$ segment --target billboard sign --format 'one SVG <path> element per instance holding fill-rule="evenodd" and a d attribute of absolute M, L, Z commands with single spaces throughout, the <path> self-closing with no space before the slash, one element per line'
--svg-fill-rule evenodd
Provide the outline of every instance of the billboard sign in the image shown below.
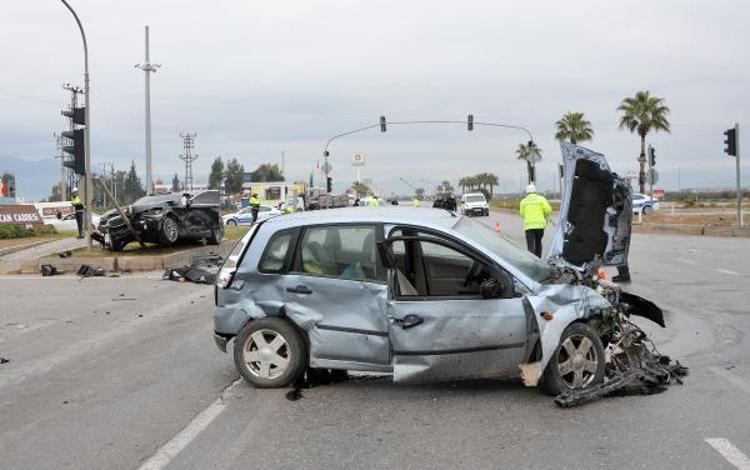
<path fill-rule="evenodd" d="M 0 225 L 43 225 L 43 221 L 34 205 L 0 205 Z"/>

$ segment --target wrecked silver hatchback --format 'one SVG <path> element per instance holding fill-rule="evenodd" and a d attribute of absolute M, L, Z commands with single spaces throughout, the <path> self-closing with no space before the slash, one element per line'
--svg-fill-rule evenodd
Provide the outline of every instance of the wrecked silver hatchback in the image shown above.
<path fill-rule="evenodd" d="M 639 314 L 664 325 L 661 310 L 647 300 L 622 292 L 619 286 L 599 279 L 597 272 L 603 261 L 626 267 L 628 239 L 624 248 L 625 257 L 607 256 L 610 243 L 599 243 L 588 259 L 566 257 L 576 223 L 560 224 L 562 250 L 546 263 L 484 225 L 444 210 L 387 207 L 299 213 L 258 223 L 240 241 L 219 273 L 216 289 L 215 341 L 224 352 L 232 340 L 234 359 L 239 373 L 256 387 L 282 387 L 299 380 L 308 370 L 321 369 L 391 373 L 395 382 L 422 382 L 482 378 L 522 378 L 527 386 L 539 386 L 558 397 L 558 404 L 568 406 L 630 387 L 646 387 L 654 391 L 680 373 L 679 367 L 648 349 L 645 335 L 628 318 Z M 603 225 L 622 215 L 607 203 L 599 206 L 608 213 Z M 572 171 L 588 155 L 581 153 L 571 160 Z"/>

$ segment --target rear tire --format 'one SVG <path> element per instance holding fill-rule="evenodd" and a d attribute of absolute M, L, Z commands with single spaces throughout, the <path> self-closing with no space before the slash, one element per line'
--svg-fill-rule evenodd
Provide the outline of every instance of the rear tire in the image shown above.
<path fill-rule="evenodd" d="M 248 323 L 236 337 L 234 348 L 234 359 L 236 367 L 242 377 L 253 386 L 259 388 L 276 388 L 288 386 L 301 378 L 307 365 L 307 353 L 304 341 L 297 329 L 287 320 L 276 317 L 265 317 Z"/>
<path fill-rule="evenodd" d="M 540 385 L 543 391 L 550 395 L 558 395 L 562 392 L 586 389 L 598 385 L 603 381 L 605 369 L 605 357 L 604 348 L 600 339 L 594 332 L 591 327 L 584 323 L 577 322 L 570 325 L 566 328 L 561 336 L 559 345 L 552 356 L 544 372 Z"/>

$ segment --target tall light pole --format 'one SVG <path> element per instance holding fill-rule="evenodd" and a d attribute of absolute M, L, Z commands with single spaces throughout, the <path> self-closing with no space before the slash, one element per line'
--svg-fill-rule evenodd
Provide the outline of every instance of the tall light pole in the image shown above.
<path fill-rule="evenodd" d="M 92 218 L 91 207 L 93 199 L 93 191 L 91 174 L 90 153 L 90 135 L 91 131 L 90 116 L 89 76 L 88 55 L 87 43 L 85 33 L 81 22 L 78 16 L 66 0 L 60 0 L 73 16 L 79 28 L 83 42 L 84 54 L 84 86 L 85 108 L 85 126 L 84 141 L 85 163 L 84 188 L 85 209 L 84 226 L 84 232 L 89 233 L 88 242 L 89 249 L 92 245 L 92 240 L 90 236 L 90 230 L 92 223 Z"/>
<path fill-rule="evenodd" d="M 153 194 L 152 156 L 151 137 L 151 123 L 150 100 L 150 76 L 151 72 L 156 72 L 161 65 L 150 63 L 149 42 L 149 26 L 145 25 L 145 62 L 142 64 L 136 64 L 135 67 L 145 72 L 145 129 L 146 151 L 146 190 L 148 196 Z"/>

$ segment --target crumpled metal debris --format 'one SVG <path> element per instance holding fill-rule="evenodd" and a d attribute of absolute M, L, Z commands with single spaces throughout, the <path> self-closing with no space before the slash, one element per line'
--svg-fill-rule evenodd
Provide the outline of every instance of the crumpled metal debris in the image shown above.
<path fill-rule="evenodd" d="M 614 327 L 607 350 L 610 359 L 606 365 L 604 382 L 597 386 L 578 391 L 566 391 L 555 397 L 555 403 L 564 408 L 580 405 L 606 396 L 647 395 L 661 393 L 672 383 L 683 383 L 681 378 L 688 374 L 688 368 L 657 351 L 656 347 L 643 330 L 623 316 L 617 313 Z"/>
<path fill-rule="evenodd" d="M 95 268 L 89 265 L 83 264 L 78 268 L 77 275 L 81 277 L 99 277 L 105 275 L 105 270 L 101 267 L 97 267 Z"/>
<path fill-rule="evenodd" d="M 54 275 L 62 274 L 62 272 L 58 270 L 55 266 L 48 264 L 43 264 L 40 268 L 41 274 L 43 277 L 56 276 Z"/>
<path fill-rule="evenodd" d="M 193 266 L 183 266 L 183 267 L 171 269 L 167 269 L 164 273 L 162 279 L 183 282 L 189 281 L 190 282 L 206 284 L 214 284 L 216 280 L 216 275 L 204 269 Z"/>

